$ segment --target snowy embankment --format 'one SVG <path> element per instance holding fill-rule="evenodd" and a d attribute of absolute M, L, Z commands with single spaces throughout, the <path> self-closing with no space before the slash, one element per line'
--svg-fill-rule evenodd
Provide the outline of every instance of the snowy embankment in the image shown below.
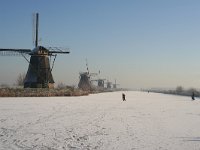
<path fill-rule="evenodd" d="M 200 149 L 200 100 L 191 101 L 190 97 L 185 97 L 152 93 L 140 92 L 130 92 L 125 92 L 127 101 L 122 102 L 121 97 L 122 92 L 94 94 L 88 96 L 76 97 L 64 97 L 8 98 L 0 98 L 0 150 L 16 149 L 23 150 L 34 149 L 51 150 L 56 149 L 60 150 L 64 149 L 71 150 L 92 150 L 96 149 L 107 150 L 157 150 L 195 150 Z"/>

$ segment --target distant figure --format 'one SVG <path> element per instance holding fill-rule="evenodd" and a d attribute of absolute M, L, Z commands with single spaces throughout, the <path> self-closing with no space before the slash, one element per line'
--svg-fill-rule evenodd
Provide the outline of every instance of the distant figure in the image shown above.
<path fill-rule="evenodd" d="M 122 100 L 125 101 L 126 101 L 125 96 L 124 92 L 123 94 L 122 92 Z"/>
<path fill-rule="evenodd" d="M 191 100 L 195 100 L 195 95 L 193 91 L 191 98 L 193 99 Z"/>

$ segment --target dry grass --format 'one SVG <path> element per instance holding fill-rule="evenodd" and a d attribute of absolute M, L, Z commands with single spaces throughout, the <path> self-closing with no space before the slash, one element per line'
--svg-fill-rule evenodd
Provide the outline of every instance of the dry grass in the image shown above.
<path fill-rule="evenodd" d="M 0 88 L 0 97 L 43 97 L 60 96 L 80 96 L 87 95 L 91 92 L 87 91 L 83 91 L 78 89 L 73 88 L 57 89 L 31 89 L 11 88 Z"/>

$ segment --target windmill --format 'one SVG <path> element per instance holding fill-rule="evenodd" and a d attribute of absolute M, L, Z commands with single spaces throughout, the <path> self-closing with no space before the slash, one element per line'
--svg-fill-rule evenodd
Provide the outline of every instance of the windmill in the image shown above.
<path fill-rule="evenodd" d="M 79 80 L 78 87 L 83 90 L 85 91 L 89 91 L 93 89 L 93 87 L 91 81 L 91 76 L 94 76 L 98 74 L 94 73 L 89 73 L 88 65 L 87 60 L 86 58 L 86 62 L 87 72 L 81 72 L 79 73 L 80 77 L 79 75 Z"/>
<path fill-rule="evenodd" d="M 39 15 L 37 12 L 35 15 L 35 39 L 34 44 L 35 42 L 35 47 L 33 50 L 29 49 L 6 49 L 0 48 L 0 54 L 4 56 L 11 55 L 22 55 L 26 60 L 29 64 L 28 70 L 25 79 L 24 84 L 24 88 L 53 88 L 55 83 L 52 75 L 52 71 L 57 54 L 67 54 L 69 53 L 68 49 L 63 49 L 56 47 L 48 47 L 39 46 L 38 43 L 38 35 L 39 19 Z M 53 55 L 54 59 L 51 68 L 50 66 L 50 62 L 49 57 L 51 58 Z M 26 55 L 30 55 L 30 62 L 26 57 Z"/>
<path fill-rule="evenodd" d="M 93 81 L 97 84 L 95 84 L 95 89 L 99 91 L 104 91 L 105 87 L 104 88 L 105 80 L 107 79 L 102 79 L 98 78 L 100 79 L 90 80 Z"/>
<path fill-rule="evenodd" d="M 98 78 L 99 79 L 91 80 L 97 82 L 97 89 L 103 90 L 104 88 L 104 84 L 106 83 L 104 83 L 106 79 Z M 99 76 L 100 74 L 100 69 L 99 71 Z"/>
<path fill-rule="evenodd" d="M 80 75 L 79 79 L 80 78 L 78 85 L 79 88 L 85 91 L 90 91 L 91 89 L 91 84 L 90 77 L 88 72 L 81 72 L 79 73 Z"/>
<path fill-rule="evenodd" d="M 106 84 L 106 88 L 109 89 L 113 88 L 112 87 L 112 82 L 111 82 L 107 80 Z"/>
<path fill-rule="evenodd" d="M 117 85 L 120 85 L 116 83 L 116 79 L 115 78 L 115 83 L 113 84 L 113 88 L 116 89 L 117 89 Z"/>
<path fill-rule="evenodd" d="M 98 87 L 103 88 L 104 88 L 104 81 L 107 79 L 99 79 L 97 80 L 98 84 Z"/>

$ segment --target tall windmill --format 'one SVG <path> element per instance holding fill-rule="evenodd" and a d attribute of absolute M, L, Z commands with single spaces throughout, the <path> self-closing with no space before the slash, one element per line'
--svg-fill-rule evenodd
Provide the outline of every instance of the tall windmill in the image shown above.
<path fill-rule="evenodd" d="M 35 43 L 35 47 L 33 50 L 29 49 L 8 49 L 0 48 L 0 54 L 4 56 L 7 55 L 21 55 L 26 59 L 29 64 L 28 70 L 25 79 L 24 84 L 24 88 L 53 88 L 55 83 L 52 75 L 52 71 L 57 54 L 67 54 L 69 53 L 68 49 L 63 49 L 56 47 L 47 47 L 39 46 L 38 43 L 38 37 L 39 19 L 39 15 L 37 12 L 35 15 Z M 49 57 L 51 58 L 52 55 L 54 58 L 51 68 L 50 66 L 50 62 Z M 30 62 L 26 57 L 26 55 L 30 55 Z"/>

